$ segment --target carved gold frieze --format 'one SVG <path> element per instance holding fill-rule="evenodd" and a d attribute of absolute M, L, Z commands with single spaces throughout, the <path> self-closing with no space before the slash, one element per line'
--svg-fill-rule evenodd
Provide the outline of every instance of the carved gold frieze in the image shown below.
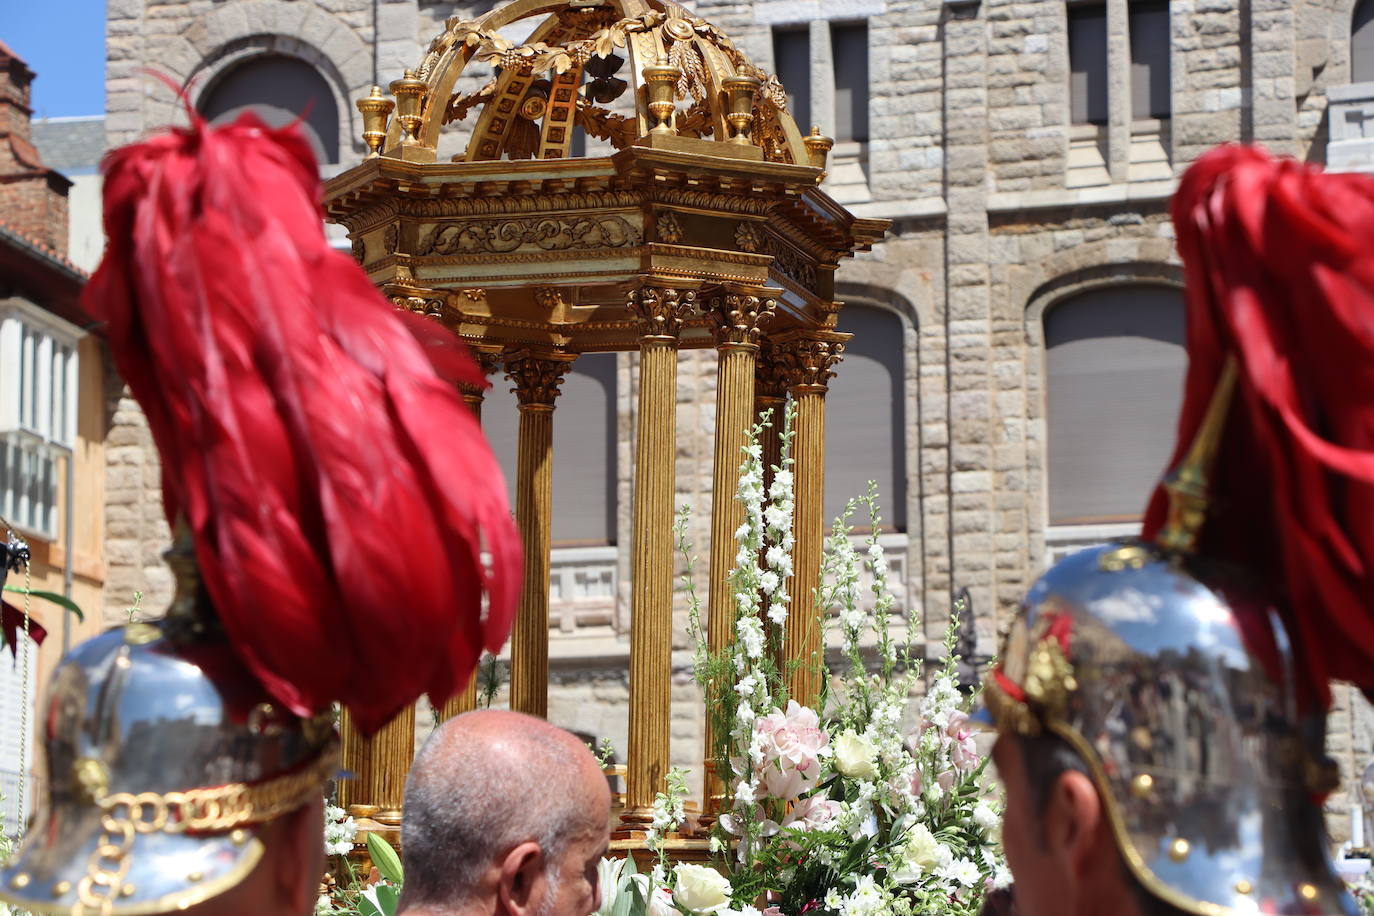
<path fill-rule="evenodd" d="M 667 244 L 677 244 L 683 240 L 684 234 L 682 227 L 675 214 L 668 210 L 655 211 L 654 223 L 657 240 Z"/>
<path fill-rule="evenodd" d="M 416 251 L 417 256 L 490 253 L 504 254 L 532 248 L 548 251 L 636 247 L 642 242 L 638 229 L 621 215 L 594 215 L 586 217 L 548 216 L 522 219 L 478 220 L 438 225 L 422 239 Z"/>
<path fill-rule="evenodd" d="M 739 250 L 749 253 L 756 253 L 760 251 L 764 244 L 763 232 L 752 222 L 743 222 L 737 225 L 734 235 L 735 243 Z"/>

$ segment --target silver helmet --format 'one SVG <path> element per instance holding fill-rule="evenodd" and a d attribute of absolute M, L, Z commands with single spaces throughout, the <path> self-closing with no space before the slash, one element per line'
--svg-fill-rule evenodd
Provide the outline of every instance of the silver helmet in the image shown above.
<path fill-rule="evenodd" d="M 1358 912 L 1329 861 L 1321 809 L 1312 797 L 1334 788 L 1334 768 L 1321 754 L 1322 722 L 1299 716 L 1291 676 L 1291 656 L 1276 616 L 1224 568 L 1135 540 L 1083 550 L 1057 563 L 1030 590 L 1007 635 L 999 665 L 985 682 L 985 703 L 999 729 L 1027 736 L 1049 733 L 1061 737 L 1086 765 L 1099 791 L 1124 862 L 1149 893 L 1182 910 L 1207 916 L 1235 913 L 1328 914 Z M 1243 634 L 1244 620 L 1261 623 Z"/>
<path fill-rule="evenodd" d="M 113 916 L 175 912 L 231 889 L 251 872 L 264 853 L 257 835 L 261 824 L 295 810 L 320 794 L 339 763 L 332 713 L 304 720 L 273 704 L 222 639 L 206 632 L 207 623 L 171 612 L 164 624 L 132 623 L 78 645 L 60 662 L 40 710 L 46 749 L 46 791 L 17 855 L 0 870 L 0 898 L 30 911 Z"/>

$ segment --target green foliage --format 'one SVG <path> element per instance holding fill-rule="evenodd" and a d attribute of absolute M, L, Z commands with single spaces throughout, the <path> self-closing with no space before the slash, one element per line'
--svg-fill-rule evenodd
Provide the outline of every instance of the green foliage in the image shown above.
<path fill-rule="evenodd" d="M 375 833 L 369 833 L 367 837 L 368 850 L 374 864 L 383 878 L 397 885 L 401 885 L 404 880 L 403 868 L 399 856 L 393 847 L 382 837 Z"/>

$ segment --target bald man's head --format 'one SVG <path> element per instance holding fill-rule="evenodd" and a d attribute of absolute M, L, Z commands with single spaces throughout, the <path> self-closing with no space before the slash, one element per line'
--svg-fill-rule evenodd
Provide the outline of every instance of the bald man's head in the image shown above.
<path fill-rule="evenodd" d="M 435 730 L 415 759 L 406 785 L 402 841 L 407 876 L 400 911 L 440 911 L 527 912 L 535 916 L 583 916 L 596 907 L 595 864 L 605 848 L 609 815 L 609 790 L 593 755 L 575 736 L 542 720 L 514 712 L 483 709 L 450 719 Z"/>

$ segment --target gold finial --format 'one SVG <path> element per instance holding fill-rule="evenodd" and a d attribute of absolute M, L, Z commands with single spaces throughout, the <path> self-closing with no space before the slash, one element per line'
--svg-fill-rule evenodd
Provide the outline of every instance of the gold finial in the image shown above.
<path fill-rule="evenodd" d="M 373 84 L 369 95 L 356 101 L 356 106 L 363 118 L 363 138 L 370 150 L 369 158 L 378 157 L 380 148 L 385 139 L 389 117 L 395 107 L 395 103 L 382 95 L 380 86 Z"/>
<path fill-rule="evenodd" d="M 423 122 L 422 114 L 428 85 L 425 81 L 417 78 L 414 70 L 406 70 L 403 78 L 392 82 L 389 87 L 396 100 L 396 114 L 405 133 L 404 145 L 419 145 L 419 130 Z"/>
<path fill-rule="evenodd" d="M 1159 544 L 1169 550 L 1187 553 L 1193 552 L 1199 535 L 1206 520 L 1208 501 L 1209 475 L 1217 453 L 1234 392 L 1238 371 L 1235 356 L 1229 356 L 1219 377 L 1201 424 L 1187 453 L 1179 464 L 1162 482 L 1170 500 L 1167 521 L 1158 538 Z"/>
<path fill-rule="evenodd" d="M 680 68 L 670 65 L 667 60 L 660 58 L 655 64 L 643 67 L 642 73 L 647 86 L 648 106 L 654 122 L 651 126 L 651 132 L 658 134 L 673 134 L 674 130 L 671 124 L 675 106 L 675 85 L 682 73 Z"/>
<path fill-rule="evenodd" d="M 813 126 L 809 135 L 802 139 L 808 153 L 809 163 L 812 167 L 824 170 L 821 179 L 823 181 L 829 153 L 833 148 L 834 140 L 823 135 L 819 126 Z"/>
<path fill-rule="evenodd" d="M 735 75 L 722 80 L 721 85 L 727 97 L 727 106 L 725 117 L 733 133 L 728 142 L 744 145 L 752 145 L 751 135 L 754 119 L 753 108 L 756 95 L 762 84 L 760 80 L 754 77 L 742 75 Z"/>
<path fill-rule="evenodd" d="M 1170 859 L 1176 862 L 1183 862 L 1188 856 L 1190 852 L 1190 844 L 1186 839 L 1180 838 L 1175 838 L 1169 845 L 1168 852 Z"/>

